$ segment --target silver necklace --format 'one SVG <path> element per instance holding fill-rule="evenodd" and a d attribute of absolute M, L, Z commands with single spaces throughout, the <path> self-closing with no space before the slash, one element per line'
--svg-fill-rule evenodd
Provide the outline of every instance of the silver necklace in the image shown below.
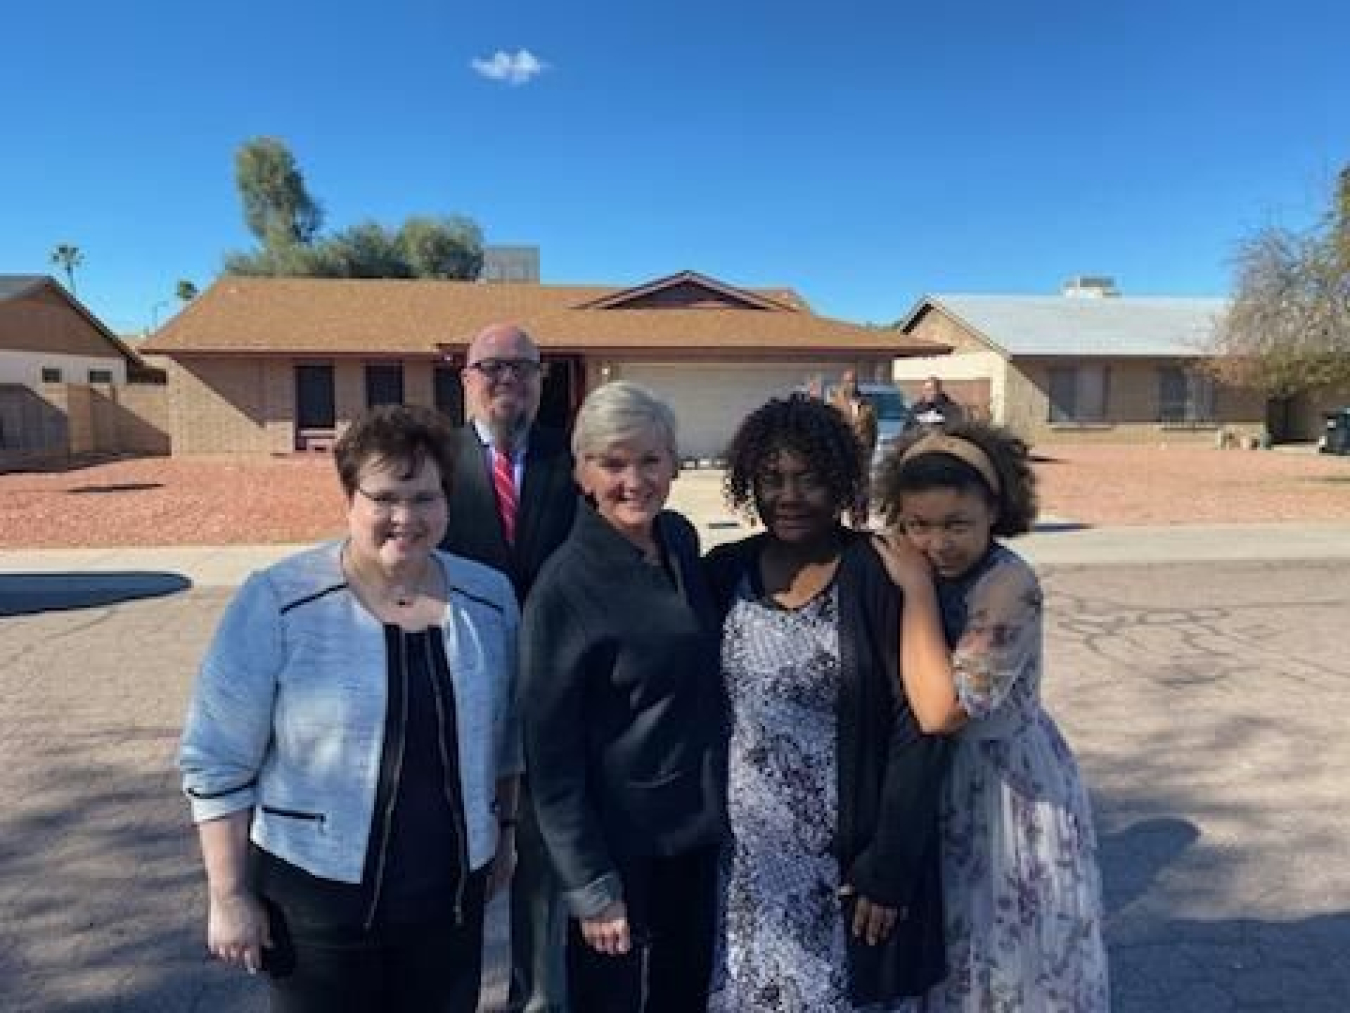
<path fill-rule="evenodd" d="M 380 587 L 379 582 L 372 581 L 362 575 L 352 561 L 348 548 L 344 546 L 343 551 L 344 567 L 350 576 L 377 593 L 378 597 L 400 609 L 408 609 L 414 606 L 424 587 L 429 567 L 426 564 L 411 587 L 390 589 Z"/>

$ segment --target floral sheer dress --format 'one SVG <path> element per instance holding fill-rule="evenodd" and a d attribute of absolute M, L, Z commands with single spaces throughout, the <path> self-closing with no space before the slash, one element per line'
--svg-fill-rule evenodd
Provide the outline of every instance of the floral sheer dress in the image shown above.
<path fill-rule="evenodd" d="M 1088 796 L 1072 753 L 1040 701 L 1043 629 L 1041 588 L 1029 564 L 998 544 L 978 566 L 956 581 L 939 581 L 939 594 L 960 700 L 971 720 L 956 734 L 941 810 L 949 978 L 929 994 L 926 1010 L 938 1013 L 1095 1013 L 1109 1009 L 1107 962 L 1102 933 L 1103 914 L 1096 842 Z"/>

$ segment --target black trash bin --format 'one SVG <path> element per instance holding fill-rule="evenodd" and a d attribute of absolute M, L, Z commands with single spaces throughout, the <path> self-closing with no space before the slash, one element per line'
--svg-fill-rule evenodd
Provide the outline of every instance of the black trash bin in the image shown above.
<path fill-rule="evenodd" d="M 1350 455 L 1350 406 L 1331 412 L 1325 413 L 1325 432 L 1321 447 L 1321 452 L 1329 454 Z"/>

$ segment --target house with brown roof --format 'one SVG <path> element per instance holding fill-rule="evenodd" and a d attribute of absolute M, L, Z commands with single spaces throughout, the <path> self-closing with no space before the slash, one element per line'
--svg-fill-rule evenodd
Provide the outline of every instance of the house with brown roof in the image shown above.
<path fill-rule="evenodd" d="M 1260 392 L 1219 385 L 1202 366 L 1216 322 L 1227 307 L 1222 299 L 1129 297 L 1119 295 L 1110 278 L 1071 279 L 1059 296 L 935 294 L 923 296 L 897 326 L 907 338 L 935 341 L 952 349 L 949 355 L 896 361 L 893 380 L 908 391 L 916 390 L 928 375 L 938 376 L 955 399 L 964 400 L 962 391 L 980 390 L 981 400 L 967 406 L 1035 443 L 1059 441 L 1215 441 L 1221 429 L 1233 434 L 1255 435 L 1267 426 L 1267 404 Z"/>
<path fill-rule="evenodd" d="M 87 454 L 152 449 L 161 446 L 151 424 L 144 418 L 162 391 L 145 389 L 163 379 L 56 280 L 46 275 L 0 275 L 0 468 L 24 466 Z"/>
<path fill-rule="evenodd" d="M 45 383 L 86 383 L 123 384 L 144 375 L 144 366 L 133 351 L 52 277 L 44 275 L 0 275 L 0 384 L 17 384 L 32 387 Z"/>
<path fill-rule="evenodd" d="M 632 287 L 486 283 L 431 280 L 356 280 L 222 277 L 142 347 L 167 362 L 173 454 L 274 454 L 328 446 L 349 420 L 369 405 L 399 401 L 437 407 L 458 421 L 462 416 L 460 373 L 469 341 L 486 325 L 504 320 L 522 325 L 539 345 L 547 368 L 540 419 L 566 426 L 586 392 L 603 382 L 621 378 L 646 384 L 670 402 L 679 419 L 681 452 L 690 457 L 718 456 L 740 418 L 771 396 L 788 392 L 812 375 L 832 376 L 851 367 L 863 379 L 888 379 L 894 357 L 946 350 L 933 342 L 819 316 L 792 290 L 740 288 L 694 272 L 684 272 Z"/>

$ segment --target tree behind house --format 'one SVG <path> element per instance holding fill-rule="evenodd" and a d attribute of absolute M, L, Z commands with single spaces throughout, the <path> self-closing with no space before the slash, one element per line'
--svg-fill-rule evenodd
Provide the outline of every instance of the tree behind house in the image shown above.
<path fill-rule="evenodd" d="M 1350 169 L 1341 172 L 1331 207 L 1320 225 L 1304 233 L 1268 226 L 1243 240 L 1235 255 L 1235 289 L 1232 305 L 1217 328 L 1210 369 L 1225 382 L 1257 388 L 1278 397 L 1350 383 Z"/>
<path fill-rule="evenodd" d="M 235 161 L 236 181 L 241 197 L 246 226 L 265 250 L 312 242 L 322 226 L 323 214 L 321 207 L 310 195 L 294 156 L 284 142 L 276 138 L 260 137 L 246 142 L 237 153 Z"/>
<path fill-rule="evenodd" d="M 319 203 L 309 195 L 297 163 L 284 142 L 273 138 L 257 138 L 244 144 L 236 158 L 236 176 L 246 223 L 260 245 L 253 251 L 226 254 L 224 272 L 237 275 L 350 278 L 445 278 L 476 279 L 482 264 L 482 235 L 478 226 L 469 218 L 416 216 L 408 219 L 395 231 L 369 219 L 327 236 L 318 235 L 323 218 Z"/>

